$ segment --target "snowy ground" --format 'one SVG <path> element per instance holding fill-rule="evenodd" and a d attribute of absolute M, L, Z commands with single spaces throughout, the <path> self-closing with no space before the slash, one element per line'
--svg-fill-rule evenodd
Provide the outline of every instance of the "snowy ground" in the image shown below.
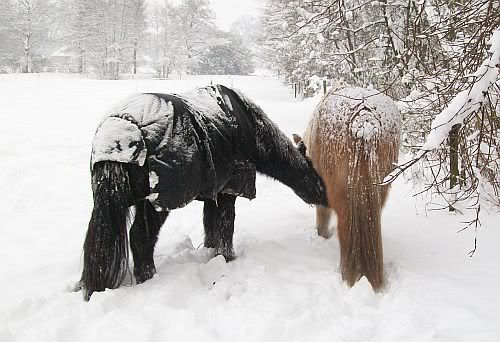
<path fill-rule="evenodd" d="M 464 218 L 443 212 L 425 212 L 422 199 L 412 197 L 411 185 L 399 179 L 395 185 L 383 217 L 385 263 L 389 285 L 383 293 L 374 294 L 365 280 L 349 290 L 340 280 L 338 241 L 319 238 L 314 229 L 314 209 L 304 204 L 285 186 L 262 177 L 258 179 L 256 200 L 237 200 L 235 245 L 238 258 L 227 265 L 221 257 L 211 259 L 209 251 L 201 247 L 202 237 L 201 205 L 197 202 L 173 213 L 162 230 L 155 256 L 158 274 L 147 283 L 94 294 L 89 304 L 83 301 L 81 293 L 72 293 L 67 289 L 79 279 L 81 268 L 81 249 L 91 207 L 89 158 L 92 135 L 100 117 L 113 102 L 133 91 L 177 92 L 215 81 L 238 87 L 263 107 L 288 135 L 295 132 L 301 133 L 316 99 L 297 103 L 277 80 L 259 77 L 229 78 L 198 77 L 180 81 L 131 80 L 125 81 L 100 81 L 53 75 L 0 75 L 0 211 L 1 215 L 0 234 L 0 341 L 385 341 L 499 341 L 500 330 L 500 216 L 486 216 L 480 230 L 478 252 L 470 259 L 466 253 L 473 247 L 474 231 L 456 234 Z"/>

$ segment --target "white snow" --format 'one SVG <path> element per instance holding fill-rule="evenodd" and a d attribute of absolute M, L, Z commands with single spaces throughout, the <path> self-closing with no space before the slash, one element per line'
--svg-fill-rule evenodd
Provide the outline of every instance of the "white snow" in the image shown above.
<path fill-rule="evenodd" d="M 204 116 L 210 116 L 215 119 L 224 120 L 225 114 L 217 103 L 217 97 L 222 100 L 222 96 L 218 90 L 213 91 L 210 89 L 201 88 L 190 91 L 181 93 L 183 99 L 194 108 L 203 112 Z"/>
<path fill-rule="evenodd" d="M 173 105 L 156 96 L 147 94 L 133 93 L 112 106 L 112 108 L 106 114 L 97 129 L 92 145 L 93 146 L 91 160 L 92 165 L 100 161 L 104 161 L 135 162 L 141 166 L 144 165 L 147 153 L 141 130 L 141 127 L 146 127 L 150 140 L 155 140 L 160 141 L 160 138 L 154 138 L 163 134 L 164 124 L 173 113 Z M 137 153 L 138 146 L 142 149 Z"/>
<path fill-rule="evenodd" d="M 230 97 L 226 94 L 223 95 L 224 102 L 230 111 L 233 111 L 234 110 L 232 104 Z"/>
<path fill-rule="evenodd" d="M 398 134 L 401 124 L 398 110 L 394 102 L 389 98 L 375 89 L 365 89 L 358 87 L 341 86 L 330 89 L 326 97 L 320 103 L 317 110 L 317 119 L 331 127 L 328 131 L 346 137 L 352 135 L 367 142 L 366 146 L 367 150 L 371 148 L 370 144 L 382 137 Z"/>
<path fill-rule="evenodd" d="M 412 197 L 412 187 L 401 178 L 395 182 L 383 216 L 384 255 L 389 286 L 382 293 L 374 294 L 364 279 L 351 289 L 343 285 L 339 271 L 339 247 L 336 239 L 326 240 L 317 236 L 314 228 L 315 210 L 302 202 L 285 186 L 264 177 L 257 178 L 257 198 L 252 201 L 238 199 L 236 208 L 235 261 L 227 264 L 203 247 L 202 206 L 198 201 L 172 213 L 161 231 L 155 254 L 158 275 L 145 283 L 94 294 L 90 302 L 84 302 L 81 294 L 68 291 L 79 278 L 81 270 L 81 251 L 92 205 L 89 159 L 94 133 L 102 115 L 111 104 L 132 92 L 180 92 L 214 82 L 231 83 L 228 77 L 188 77 L 181 81 L 133 80 L 127 81 L 96 81 L 65 75 L 0 75 L 0 161 L 0 203 L 2 222 L 0 226 L 0 341 L 76 341 L 385 341 L 497 341 L 500 334 L 500 244 L 500 215 L 486 215 L 478 234 L 478 250 L 471 259 L 467 254 L 474 244 L 474 231 L 457 232 L 466 217 L 442 212 L 425 212 L 424 198 Z M 277 80 L 261 77 L 232 77 L 234 84 L 264 109 L 288 135 L 302 132 L 318 98 L 297 102 Z"/>
<path fill-rule="evenodd" d="M 149 184 L 151 189 L 154 189 L 157 184 L 158 184 L 159 180 L 159 178 L 155 171 L 150 171 L 149 174 Z"/>
<path fill-rule="evenodd" d="M 122 162 L 130 162 L 134 160 L 134 156 L 138 147 L 131 144 L 139 142 L 144 146 L 144 141 L 140 129 L 134 124 L 127 120 L 116 117 L 109 117 L 102 122 L 97 131 L 92 144 L 92 165 L 100 161 L 104 161 L 108 160 Z M 137 161 L 140 166 L 144 165 L 147 152 L 145 148 L 143 147 L 139 153 Z"/>

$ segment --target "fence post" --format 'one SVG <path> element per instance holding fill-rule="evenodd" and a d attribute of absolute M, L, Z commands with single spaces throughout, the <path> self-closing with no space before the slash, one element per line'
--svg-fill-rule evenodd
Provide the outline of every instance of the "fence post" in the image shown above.
<path fill-rule="evenodd" d="M 294 83 L 293 87 L 294 85 L 294 98 L 297 98 L 297 83 Z"/>
<path fill-rule="evenodd" d="M 326 95 L 327 89 L 327 81 L 325 80 L 323 80 L 323 91 L 324 95 Z"/>

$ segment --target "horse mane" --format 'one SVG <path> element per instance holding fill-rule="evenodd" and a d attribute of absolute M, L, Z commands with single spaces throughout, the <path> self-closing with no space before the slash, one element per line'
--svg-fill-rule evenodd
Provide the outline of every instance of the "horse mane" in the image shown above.
<path fill-rule="evenodd" d="M 312 165 L 312 161 L 300 152 L 291 141 L 265 113 L 258 105 L 237 90 L 235 90 L 220 86 L 223 92 L 231 93 L 231 100 L 235 100 L 245 108 L 246 114 L 251 120 L 255 142 L 255 148 L 253 151 L 253 161 L 258 172 L 275 179 L 288 186 L 300 197 L 308 204 L 317 204 L 326 205 L 327 201 L 325 189 L 323 181 Z"/>

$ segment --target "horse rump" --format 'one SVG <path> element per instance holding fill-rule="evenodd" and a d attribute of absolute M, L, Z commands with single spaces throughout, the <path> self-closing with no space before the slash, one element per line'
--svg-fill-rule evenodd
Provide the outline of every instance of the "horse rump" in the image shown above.
<path fill-rule="evenodd" d="M 128 249 L 127 223 L 129 212 L 129 208 L 133 203 L 133 192 L 130 185 L 128 165 L 122 163 L 110 161 L 101 161 L 92 166 L 92 184 L 94 204 L 83 248 L 83 270 L 80 282 L 84 295 L 84 299 L 88 301 L 93 292 L 103 291 L 107 288 L 115 288 L 120 285 L 129 270 L 128 265 L 129 256 Z"/>
<path fill-rule="evenodd" d="M 400 127 L 401 123 L 398 110 L 392 100 L 376 91 L 359 88 L 344 87 L 331 90 L 318 105 L 306 130 L 304 142 L 307 148 L 306 152 L 326 184 L 328 199 L 328 207 L 317 209 L 317 227 L 320 235 L 327 237 L 328 225 L 332 209 L 337 214 L 337 231 L 340 247 L 341 260 L 340 265 L 342 276 L 349 286 L 353 286 L 361 277 L 366 276 L 374 289 L 381 289 L 384 285 L 383 253 L 381 229 L 381 213 L 389 189 L 388 185 L 380 184 L 392 168 L 398 157 Z"/>

